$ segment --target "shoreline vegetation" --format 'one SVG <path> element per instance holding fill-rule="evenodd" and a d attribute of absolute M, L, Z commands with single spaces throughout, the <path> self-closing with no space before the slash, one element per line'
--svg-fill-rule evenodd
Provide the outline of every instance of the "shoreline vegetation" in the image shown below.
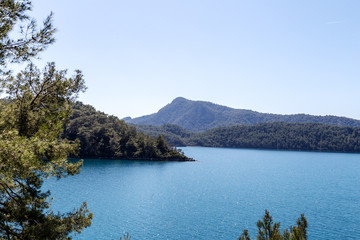
<path fill-rule="evenodd" d="M 139 131 L 151 136 L 163 135 L 170 145 L 181 147 L 182 146 L 211 147 L 234 148 L 273 150 L 308 151 L 315 152 L 360 153 L 360 128 L 352 127 L 343 127 L 326 124 L 314 123 L 293 123 L 275 122 L 273 123 L 264 123 L 252 125 L 239 125 L 227 127 L 219 127 L 201 132 L 192 132 L 173 124 L 166 124 L 161 126 L 141 125 L 133 125 Z"/>
<path fill-rule="evenodd" d="M 126 160 L 149 161 L 196 161 L 184 155 L 181 150 L 169 145 L 163 136 L 159 136 L 153 137 L 137 131 L 135 127 L 129 125 L 115 116 L 111 116 L 96 110 L 92 106 L 84 104 L 80 102 L 75 102 L 72 107 L 72 113 L 67 123 L 64 128 L 62 138 L 72 141 L 77 141 L 79 144 L 78 154 L 69 156 L 71 157 Z"/>
<path fill-rule="evenodd" d="M 146 161 L 167 162 L 193 162 L 198 161 L 192 158 L 181 159 L 171 158 L 165 159 L 167 158 L 126 158 L 108 157 L 89 156 L 73 156 L 68 159 L 78 160 L 76 159 L 97 159 L 110 160 L 129 161 L 141 161 L 148 162 Z"/>
<path fill-rule="evenodd" d="M 129 124 L 120 119 L 96 110 L 93 106 L 77 102 L 72 105 L 72 114 L 65 126 L 62 138 L 79 142 L 78 155 L 70 155 L 75 158 L 89 158 L 146 161 L 196 161 L 186 156 L 178 147 L 190 146 L 195 147 L 212 147 L 229 148 L 275 150 L 320 152 L 360 153 L 360 128 L 354 127 L 347 127 L 318 123 L 291 123 L 279 122 L 263 123 L 252 125 L 239 125 L 224 127 L 218 127 L 200 132 L 192 132 L 174 124 L 165 124 L 161 126 Z"/>
<path fill-rule="evenodd" d="M 179 97 L 155 113 L 133 119 L 128 117 L 122 120 L 135 127 L 138 131 L 154 137 L 161 135 L 173 146 L 191 146 L 257 149 L 302 151 L 325 152 L 360 153 L 360 120 L 335 116 L 319 116 L 304 114 L 285 115 L 265 113 L 242 109 L 236 109 L 204 101 L 194 101 Z"/>

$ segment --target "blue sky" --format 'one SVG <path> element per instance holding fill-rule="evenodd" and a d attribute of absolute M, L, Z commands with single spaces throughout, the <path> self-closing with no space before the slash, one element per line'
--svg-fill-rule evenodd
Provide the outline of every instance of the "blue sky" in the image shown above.
<path fill-rule="evenodd" d="M 80 100 L 91 105 L 106 113 L 123 117 L 129 116 L 135 117 L 155 112 L 178 96 L 194 100 L 204 100 L 236 108 L 249 109 L 261 112 L 286 114 L 301 113 L 320 115 L 336 115 L 360 119 L 360 78 L 360 1 L 305 0 L 299 1 L 281 0 L 223 0 L 219 1 L 203 0 L 133 0 L 129 1 L 117 0 L 98 1 L 88 0 L 35 0 L 33 15 L 39 20 L 44 19 L 50 11 L 54 11 L 54 23 L 58 30 L 56 34 L 57 42 L 41 55 L 40 64 L 49 61 L 55 61 L 58 67 L 71 70 L 79 69 L 83 71 L 88 89 L 86 93 L 80 96 Z"/>

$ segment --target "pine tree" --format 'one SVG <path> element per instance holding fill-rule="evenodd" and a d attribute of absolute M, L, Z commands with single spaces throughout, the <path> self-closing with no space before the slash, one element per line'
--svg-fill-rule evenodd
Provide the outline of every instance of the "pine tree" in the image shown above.
<path fill-rule="evenodd" d="M 54 63 L 50 63 L 41 71 L 31 63 L 32 59 L 54 42 L 53 36 L 55 29 L 52 25 L 52 13 L 46 18 L 42 27 L 38 28 L 35 20 L 32 20 L 28 14 L 32 7 L 30 0 L 0 0 L 0 55 L 1 91 L 7 97 L 0 100 L 0 239 L 71 239 L 72 233 L 80 233 L 83 229 L 91 224 L 92 215 L 87 208 L 86 203 L 82 204 L 79 209 L 63 214 L 51 212 L 49 200 L 50 192 L 44 192 L 40 189 L 45 178 L 52 177 L 60 178 L 79 173 L 82 162 L 72 163 L 67 162 L 67 156 L 76 151 L 77 143 L 59 139 L 65 121 L 71 112 L 71 102 L 77 97 L 78 93 L 85 90 L 84 80 L 80 71 L 76 71 L 73 77 L 67 77 L 66 71 L 56 70 Z M 9 69 L 9 64 L 29 62 L 28 66 L 15 76 Z M 16 38 L 9 36 L 20 25 L 20 31 Z"/>
<path fill-rule="evenodd" d="M 307 231 L 308 223 L 303 213 L 297 221 L 297 226 L 290 226 L 290 232 L 287 228 L 282 235 L 279 230 L 280 226 L 280 222 L 274 223 L 272 217 L 269 212 L 270 211 L 265 210 L 265 214 L 263 218 L 257 222 L 258 231 L 258 235 L 256 237 L 257 240 L 307 240 Z M 249 235 L 248 230 L 244 230 L 242 235 L 237 239 L 242 240 L 251 240 Z"/>

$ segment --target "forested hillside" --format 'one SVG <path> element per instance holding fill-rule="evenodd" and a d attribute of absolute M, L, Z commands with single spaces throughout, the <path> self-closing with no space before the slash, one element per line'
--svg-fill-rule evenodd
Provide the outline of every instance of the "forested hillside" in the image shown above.
<path fill-rule="evenodd" d="M 215 104 L 210 102 L 200 101 L 193 101 L 179 97 L 161 109 L 157 113 L 133 119 L 129 118 L 123 119 L 128 123 L 159 126 L 165 124 L 174 124 L 182 127 L 190 131 L 197 132 L 208 130 L 215 127 L 219 127 L 239 125 L 251 125 L 268 122 L 308 123 L 320 123 L 341 126 L 360 127 L 360 121 L 358 120 L 343 117 L 331 116 L 316 116 L 304 114 L 285 115 L 261 113 L 249 110 L 235 109 Z"/>
<path fill-rule="evenodd" d="M 263 123 L 252 125 L 239 125 L 227 127 L 219 127 L 201 132 L 192 132 L 173 124 L 165 124 L 161 126 L 143 125 L 136 125 L 130 126 L 123 121 L 114 116 L 110 116 L 96 110 L 91 106 L 77 102 L 73 107 L 73 113 L 65 128 L 63 137 L 70 140 L 80 140 L 79 157 L 133 159 L 172 160 L 189 160 L 180 151 L 169 146 L 168 142 L 173 146 L 193 146 L 216 147 L 247 148 L 292 150 L 343 152 L 360 152 L 360 128 L 346 127 L 317 123 L 287 123 L 283 122 Z"/>
<path fill-rule="evenodd" d="M 78 139 L 80 143 L 79 157 L 130 159 L 153 160 L 170 160 L 183 161 L 192 160 L 185 156 L 181 151 L 169 146 L 165 139 L 161 136 L 154 138 L 141 133 L 137 132 L 136 128 L 128 125 L 123 121 L 114 116 L 110 116 L 95 110 L 91 105 L 85 105 L 80 102 L 76 102 L 73 107 L 73 112 L 64 130 L 63 137 L 70 140 L 74 140 Z"/>
<path fill-rule="evenodd" d="M 341 152 L 360 152 L 360 128 L 344 127 L 315 123 L 291 123 L 278 122 L 274 123 L 263 123 L 249 126 L 245 125 L 240 125 L 229 127 L 221 127 L 212 129 L 202 132 L 190 132 L 175 125 L 152 126 L 136 125 L 138 130 L 154 136 L 163 135 L 168 139 L 169 143 L 178 146 L 193 146 L 216 147 L 245 148 L 272 149 L 293 150 L 316 151 Z"/>
<path fill-rule="evenodd" d="M 188 139 L 191 139 L 196 133 L 191 132 L 177 125 L 171 124 L 165 124 L 161 126 L 143 125 L 131 125 L 134 126 L 140 132 L 146 133 L 146 134 L 151 136 L 156 137 L 160 135 L 164 136 L 171 145 L 176 146 L 186 146 L 187 144 Z"/>

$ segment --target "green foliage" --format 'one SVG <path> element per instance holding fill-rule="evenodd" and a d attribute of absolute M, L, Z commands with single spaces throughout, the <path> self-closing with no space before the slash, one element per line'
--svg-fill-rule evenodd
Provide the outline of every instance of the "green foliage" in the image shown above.
<path fill-rule="evenodd" d="M 36 21 L 32 19 L 27 14 L 32 7 L 30 0 L 0 0 L 0 63 L 3 71 L 8 62 L 17 63 L 27 61 L 36 56 L 40 52 L 47 48 L 48 45 L 54 42 L 53 34 L 55 30 L 52 24 L 52 13 L 47 17 L 43 23 L 43 27 L 39 29 L 37 27 Z M 18 37 L 14 37 L 9 33 L 14 33 L 15 26 L 19 26 L 19 32 Z"/>
<path fill-rule="evenodd" d="M 282 239 L 279 228 L 280 228 L 280 222 L 274 223 L 272 217 L 267 210 L 265 210 L 265 214 L 262 220 L 257 221 L 258 233 L 257 239 L 260 240 L 267 240 L 269 239 L 278 240 Z"/>
<path fill-rule="evenodd" d="M 225 127 L 237 125 L 253 125 L 262 123 L 273 122 L 300 123 L 319 123 L 340 126 L 360 127 L 360 121 L 344 117 L 328 116 L 315 116 L 303 114 L 290 115 L 268 114 L 261 113 L 249 110 L 239 109 L 235 109 L 203 101 L 192 101 L 180 97 L 175 99 L 156 113 L 134 119 L 126 118 L 126 121 L 133 124 L 149 125 L 160 126 L 164 124 L 176 124 L 187 130 L 195 132 L 205 131 L 217 127 Z"/>
<path fill-rule="evenodd" d="M 151 160 L 166 160 L 185 161 L 192 160 L 185 156 L 181 151 L 169 146 L 164 137 L 160 136 L 156 138 L 148 136 L 142 133 L 137 132 L 136 128 L 128 125 L 124 121 L 120 120 L 116 117 L 107 115 L 94 109 L 93 107 L 77 102 L 73 107 L 73 113 L 64 130 L 63 138 L 75 141 L 78 139 L 80 143 L 80 147 L 79 156 L 89 158 L 105 158 L 128 159 Z"/>
<path fill-rule="evenodd" d="M 265 210 L 265 214 L 263 218 L 257 222 L 258 233 L 256 237 L 257 240 L 307 240 L 307 230 L 308 224 L 306 219 L 302 213 L 300 217 L 297 222 L 297 226 L 290 226 L 290 232 L 287 228 L 282 235 L 280 229 L 280 222 L 274 223 L 272 217 L 269 212 L 270 211 Z M 244 230 L 242 235 L 237 239 L 242 240 L 249 240 L 251 239 L 249 235 L 248 230 Z"/>
<path fill-rule="evenodd" d="M 126 234 L 122 237 L 124 238 L 120 237 L 120 240 L 131 240 L 131 235 L 130 237 L 129 233 Z"/>
<path fill-rule="evenodd" d="M 240 240 L 251 240 L 251 238 L 250 237 L 247 229 L 246 228 L 243 232 L 243 234 L 237 239 Z"/>
<path fill-rule="evenodd" d="M 184 146 L 224 147 L 235 148 L 248 148 L 269 149 L 292 150 L 317 151 L 340 152 L 360 152 L 360 129 L 352 127 L 342 127 L 316 123 L 290 123 L 279 122 L 275 123 L 264 123 L 250 126 L 242 125 L 227 127 L 214 128 L 201 133 L 191 133 L 186 130 L 174 125 L 155 126 L 139 125 L 135 127 L 140 131 L 155 136 L 159 134 L 164 135 L 171 145 Z M 171 128 L 176 129 L 176 131 L 171 130 Z M 178 135 L 174 134 L 175 131 Z"/>
<path fill-rule="evenodd" d="M 31 9 L 31 1 L 0 1 L 0 42 L 1 92 L 5 93 L 6 98 L 0 101 L 0 239 L 71 239 L 70 234 L 78 233 L 91 224 L 92 214 L 88 211 L 86 203 L 82 204 L 79 209 L 63 214 L 51 212 L 49 198 L 51 192 L 42 192 L 41 187 L 44 179 L 53 176 L 59 178 L 79 173 L 81 162 L 71 163 L 67 162 L 67 156 L 74 153 L 77 148 L 77 143 L 59 139 L 65 120 L 71 112 L 71 102 L 76 98 L 78 93 L 85 89 L 84 82 L 80 71 L 76 71 L 74 77 L 70 78 L 66 77 L 66 71 L 56 71 L 54 63 L 50 63 L 40 72 L 31 62 L 25 69 L 15 76 L 7 68 L 9 63 L 28 61 L 54 41 L 53 35 L 54 31 L 51 22 L 51 15 L 45 20 L 43 28 L 37 30 L 36 22 L 26 15 L 27 11 Z M 18 23 L 20 27 L 20 33 L 18 38 L 11 38 L 9 35 Z"/>
<path fill-rule="evenodd" d="M 185 146 L 186 144 L 185 142 L 187 138 L 189 138 L 194 134 L 189 131 L 188 131 L 181 127 L 173 124 L 165 124 L 161 126 L 143 125 L 131 125 L 135 127 L 136 127 L 137 130 L 151 136 L 156 137 L 160 135 L 165 136 L 166 139 L 171 145 L 176 146 Z"/>

